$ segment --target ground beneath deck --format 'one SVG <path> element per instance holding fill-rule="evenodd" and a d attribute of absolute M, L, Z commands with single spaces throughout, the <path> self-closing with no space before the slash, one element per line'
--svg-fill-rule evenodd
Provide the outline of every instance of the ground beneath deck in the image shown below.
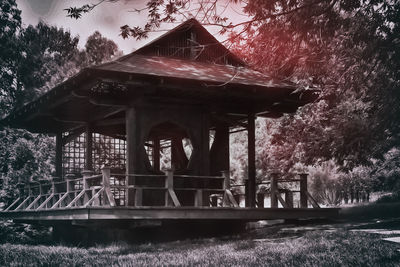
<path fill-rule="evenodd" d="M 249 221 L 279 219 L 322 218 L 336 217 L 340 209 L 334 208 L 320 208 L 316 209 L 306 208 L 235 208 L 209 207 L 115 207 L 111 208 L 103 207 L 92 207 L 90 208 L 75 208 L 33 211 L 13 211 L 0 213 L 1 217 L 24 221 L 75 221 L 80 220 L 84 221 L 109 220 L 228 220 Z"/>

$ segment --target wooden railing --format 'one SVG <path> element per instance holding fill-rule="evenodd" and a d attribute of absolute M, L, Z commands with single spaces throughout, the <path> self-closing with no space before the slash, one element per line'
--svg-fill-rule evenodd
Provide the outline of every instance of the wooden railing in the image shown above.
<path fill-rule="evenodd" d="M 222 201 L 219 206 L 232 207 L 239 207 L 230 190 L 230 178 L 228 173 L 224 172 L 222 176 L 198 176 L 176 175 L 171 171 L 166 171 L 164 175 L 130 174 L 114 174 L 110 172 L 110 168 L 104 167 L 101 174 L 95 175 L 90 171 L 84 171 L 81 179 L 67 174 L 64 181 L 58 181 L 54 179 L 50 181 L 31 182 L 24 185 L 19 185 L 20 196 L 4 211 L 40 210 L 53 209 L 84 208 L 98 206 L 108 207 L 125 206 L 132 206 L 136 207 L 147 206 L 168 206 L 179 207 L 187 204 L 187 193 L 184 198 L 178 196 L 183 192 L 191 192 L 193 196 L 193 206 L 218 206 L 213 199 L 221 197 Z M 150 204 L 142 202 L 146 199 L 143 193 L 155 191 L 163 196 L 163 202 Z"/>
<path fill-rule="evenodd" d="M 186 206 L 201 207 L 239 207 L 238 203 L 231 191 L 231 186 L 229 172 L 222 172 L 222 176 L 206 176 L 176 175 L 170 170 L 165 172 L 165 175 L 133 174 L 125 174 L 111 173 L 109 167 L 104 167 L 101 174 L 95 175 L 90 171 L 84 171 L 81 179 L 67 174 L 64 181 L 48 180 L 28 183 L 24 185 L 19 185 L 20 196 L 4 211 L 28 211 L 52 209 L 62 209 L 96 207 L 106 207 L 127 206 L 134 207 L 153 206 L 176 207 Z M 269 194 L 272 208 L 278 208 L 279 202 L 283 208 L 294 208 L 293 194 L 300 194 L 300 208 L 307 208 L 309 203 L 315 208 L 320 208 L 307 189 L 307 174 L 299 174 L 299 178 L 293 179 L 280 179 L 278 175 L 274 173 L 269 181 L 258 184 L 257 203 L 257 208 L 264 208 L 264 198 Z M 299 183 L 299 190 L 291 190 L 282 188 L 281 183 Z"/>
<path fill-rule="evenodd" d="M 264 208 L 264 200 L 268 195 L 270 199 L 270 208 L 278 208 L 280 203 L 283 208 L 294 208 L 294 194 L 299 194 L 299 208 L 308 208 L 309 202 L 313 208 L 320 208 L 319 204 L 316 201 L 309 192 L 307 186 L 307 182 L 308 174 L 305 173 L 297 174 L 298 178 L 289 179 L 285 179 L 281 178 L 279 173 L 272 173 L 270 179 L 257 184 L 258 187 L 256 199 L 257 207 L 260 208 Z M 281 185 L 286 183 L 291 183 L 297 185 L 298 190 L 283 188 Z M 243 185 L 233 185 L 233 187 L 247 187 L 244 183 Z"/>

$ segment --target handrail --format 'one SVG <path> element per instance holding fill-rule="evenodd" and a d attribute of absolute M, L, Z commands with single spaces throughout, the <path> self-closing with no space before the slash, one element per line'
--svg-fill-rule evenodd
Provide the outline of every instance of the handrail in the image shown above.
<path fill-rule="evenodd" d="M 220 176 L 208 176 L 192 175 L 174 175 L 174 177 L 189 178 L 207 179 L 224 179 L 224 177 Z"/>
<path fill-rule="evenodd" d="M 83 178 L 79 178 L 79 180 L 83 180 L 84 179 L 89 180 L 102 178 L 102 177 L 101 173 L 100 175 L 96 175 L 88 177 Z"/>
<path fill-rule="evenodd" d="M 114 176 L 121 176 L 138 177 L 165 177 L 165 175 L 163 174 L 156 174 L 158 175 L 150 174 L 118 174 L 112 173 L 109 175 Z"/>

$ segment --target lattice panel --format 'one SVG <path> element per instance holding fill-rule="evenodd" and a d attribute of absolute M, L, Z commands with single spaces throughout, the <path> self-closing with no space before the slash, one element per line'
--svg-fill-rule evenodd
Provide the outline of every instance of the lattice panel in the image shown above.
<path fill-rule="evenodd" d="M 92 154 L 93 164 L 92 162 L 93 169 L 96 173 L 100 173 L 102 165 L 106 165 L 115 170 L 125 170 L 126 154 L 126 141 L 102 135 L 94 132 L 92 137 L 93 141 Z M 64 175 L 68 173 L 74 174 L 76 176 L 81 176 L 81 172 L 85 169 L 86 162 L 85 158 L 86 148 L 85 146 L 86 142 L 85 134 L 81 134 L 63 146 L 63 171 Z M 68 135 L 67 132 L 64 136 Z"/>
<path fill-rule="evenodd" d="M 124 140 L 114 138 L 95 133 L 93 136 L 93 168 L 98 173 L 103 165 L 107 165 L 111 167 L 111 169 L 121 170 L 125 170 L 126 158 L 126 141 Z"/>
<path fill-rule="evenodd" d="M 63 146 L 63 171 L 64 175 L 68 173 L 69 174 L 74 174 L 80 176 L 81 171 L 85 168 L 85 143 L 86 139 L 84 134 L 82 134 Z M 68 135 L 67 132 L 64 136 Z"/>

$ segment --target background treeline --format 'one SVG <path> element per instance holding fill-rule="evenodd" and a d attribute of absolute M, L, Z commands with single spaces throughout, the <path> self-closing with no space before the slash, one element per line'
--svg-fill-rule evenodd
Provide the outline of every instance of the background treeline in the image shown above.
<path fill-rule="evenodd" d="M 89 36 L 83 49 L 78 48 L 79 37 L 71 35 L 69 31 L 40 22 L 34 26 L 21 27 L 21 13 L 14 0 L 0 1 L 0 117 L 3 117 L 44 93 L 60 82 L 77 73 L 80 69 L 93 64 L 98 64 L 122 54 L 114 42 L 105 38 L 97 31 Z M 55 148 L 54 139 L 48 136 L 35 134 L 19 129 L 2 128 L 0 132 L 0 200 L 8 203 L 16 194 L 15 186 L 22 177 L 32 177 L 33 180 L 50 177 L 54 172 Z"/>
<path fill-rule="evenodd" d="M 400 124 L 398 120 L 400 113 L 400 2 L 379 0 L 333 0 L 329 1 L 301 0 L 275 0 L 267 1 L 249 0 L 242 3 L 243 9 L 249 20 L 239 25 L 229 24 L 215 12 L 201 12 L 214 15 L 203 16 L 200 20 L 205 24 L 220 25 L 222 30 L 229 38 L 225 44 L 254 68 L 271 76 L 294 81 L 302 88 L 312 87 L 321 89 L 320 98 L 314 103 L 301 108 L 297 113 L 285 115 L 279 119 L 257 119 L 257 176 L 259 180 L 267 179 L 270 172 L 279 172 L 286 176 L 292 173 L 306 172 L 310 174 L 310 187 L 319 202 L 331 205 L 368 198 L 372 191 L 400 191 Z M 13 0 L 1 1 L 0 26 L 0 108 L 2 116 L 41 94 L 59 82 L 77 72 L 80 68 L 105 61 L 120 53 L 115 43 L 103 37 L 97 32 L 90 36 L 84 49 L 77 48 L 78 39 L 63 29 L 40 23 L 35 26 L 21 27 L 20 11 Z M 1 198 L 11 197 L 8 188 L 22 175 L 35 176 L 50 176 L 53 171 L 54 145 L 49 137 L 35 135 L 22 130 L 4 129 L 0 131 L 0 169 L 2 180 Z M 141 38 L 161 22 L 170 21 L 177 17 L 187 1 L 170 1 L 168 7 L 160 2 L 149 0 L 149 22 L 144 29 L 121 26 L 122 35 Z M 246 133 L 231 135 L 231 173 L 239 184 L 246 175 Z"/>

